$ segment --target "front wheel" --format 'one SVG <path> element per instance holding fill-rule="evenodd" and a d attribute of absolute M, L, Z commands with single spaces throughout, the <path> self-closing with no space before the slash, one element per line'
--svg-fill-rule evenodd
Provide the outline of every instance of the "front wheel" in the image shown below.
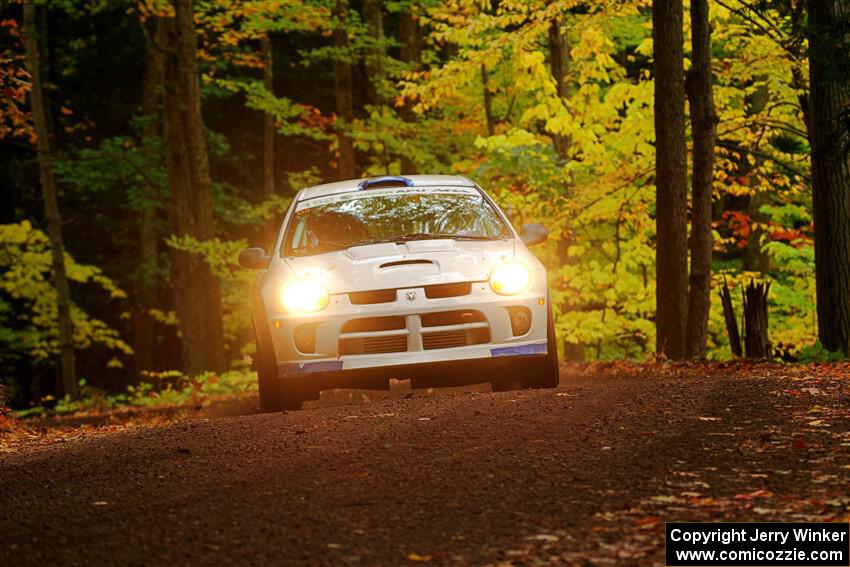
<path fill-rule="evenodd" d="M 267 352 L 261 345 L 260 341 L 256 339 L 256 368 L 257 372 L 260 406 L 261 412 L 277 412 L 285 410 L 301 410 L 303 401 L 315 398 L 306 392 L 300 391 L 292 385 L 286 384 L 277 376 L 277 365 L 272 352 Z"/>
<path fill-rule="evenodd" d="M 518 370 L 521 377 L 522 388 L 556 388 L 559 384 L 559 368 L 552 307 L 550 302 L 547 318 L 547 355 L 520 362 Z"/>

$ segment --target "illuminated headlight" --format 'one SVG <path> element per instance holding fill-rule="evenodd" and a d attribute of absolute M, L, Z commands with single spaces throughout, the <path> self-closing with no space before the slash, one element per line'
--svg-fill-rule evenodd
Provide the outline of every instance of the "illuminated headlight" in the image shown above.
<path fill-rule="evenodd" d="M 284 308 L 291 312 L 298 313 L 308 313 L 320 311 L 326 307 L 329 303 L 329 292 L 322 282 L 312 278 L 299 278 L 288 281 L 280 291 L 280 300 Z"/>
<path fill-rule="evenodd" d="M 496 293 L 504 295 L 514 295 L 522 292 L 529 288 L 531 281 L 531 275 L 528 267 L 519 262 L 506 262 L 494 268 L 490 275 L 489 282 L 491 287 Z"/>

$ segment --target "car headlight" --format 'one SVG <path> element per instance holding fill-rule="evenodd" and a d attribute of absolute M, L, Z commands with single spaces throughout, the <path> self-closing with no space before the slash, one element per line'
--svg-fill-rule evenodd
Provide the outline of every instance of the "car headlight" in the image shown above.
<path fill-rule="evenodd" d="M 504 295 L 514 295 L 522 292 L 529 288 L 531 281 L 531 276 L 530 271 L 527 266 L 522 263 L 513 261 L 514 262 L 506 262 L 494 268 L 490 275 L 489 282 L 491 287 L 496 293 Z"/>
<path fill-rule="evenodd" d="M 328 290 L 322 282 L 314 278 L 302 278 L 292 279 L 281 288 L 279 297 L 284 308 L 291 312 L 300 313 L 310 313 L 319 311 L 325 308 L 329 303 L 330 296 Z"/>

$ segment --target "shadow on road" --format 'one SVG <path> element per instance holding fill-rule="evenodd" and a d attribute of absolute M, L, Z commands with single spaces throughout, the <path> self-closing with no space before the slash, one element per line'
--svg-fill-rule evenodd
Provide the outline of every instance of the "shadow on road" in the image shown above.
<path fill-rule="evenodd" d="M 322 391 L 319 400 L 304 403 L 304 409 L 312 409 L 345 405 L 359 405 L 382 400 L 390 400 L 414 397 L 427 397 L 441 395 L 474 392 L 490 392 L 491 388 L 489 383 L 478 384 L 446 388 L 411 389 L 410 380 L 390 380 L 390 390 L 364 390 L 342 389 Z"/>

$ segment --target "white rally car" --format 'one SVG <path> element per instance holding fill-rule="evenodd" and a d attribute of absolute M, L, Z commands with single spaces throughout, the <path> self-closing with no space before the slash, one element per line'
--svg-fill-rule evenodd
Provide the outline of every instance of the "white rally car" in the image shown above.
<path fill-rule="evenodd" d="M 255 246 L 240 253 L 239 262 L 245 268 L 260 270 L 252 294 L 252 314 L 257 347 L 256 359 L 262 410 L 299 409 L 304 400 L 318 399 L 319 391 L 334 388 L 387 389 L 390 378 L 411 379 L 413 387 L 440 387 L 491 381 L 495 390 L 519 382 L 525 387 L 555 387 L 558 383 L 558 366 L 551 307 L 547 292 L 546 269 L 525 246 L 544 241 L 548 233 L 542 225 L 525 225 L 518 235 L 494 201 L 470 179 L 458 176 L 420 175 L 404 177 L 390 176 L 330 183 L 300 190 L 287 211 L 271 253 Z"/>

